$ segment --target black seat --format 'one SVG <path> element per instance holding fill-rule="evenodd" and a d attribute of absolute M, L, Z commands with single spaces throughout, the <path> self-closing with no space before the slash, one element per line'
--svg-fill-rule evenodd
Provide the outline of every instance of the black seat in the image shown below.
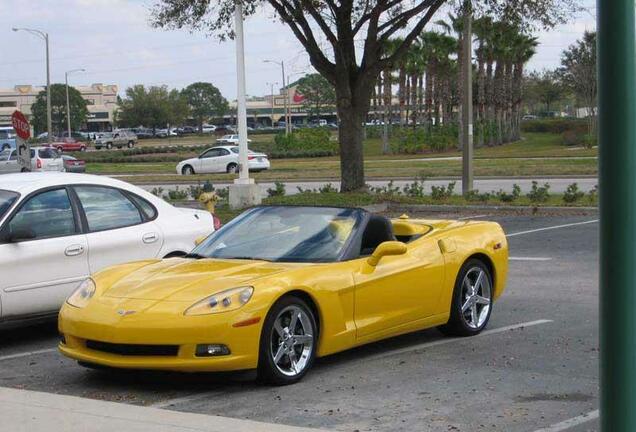
<path fill-rule="evenodd" d="M 380 244 L 387 241 L 395 241 L 396 239 L 393 233 L 393 228 L 391 222 L 385 217 L 377 215 L 372 215 L 369 220 L 362 237 L 361 250 L 360 255 L 363 256 L 371 255 Z"/>

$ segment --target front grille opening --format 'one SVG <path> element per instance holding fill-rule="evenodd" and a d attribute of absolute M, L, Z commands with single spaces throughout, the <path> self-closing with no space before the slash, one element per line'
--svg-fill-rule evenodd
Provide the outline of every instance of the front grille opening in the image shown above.
<path fill-rule="evenodd" d="M 125 356 L 178 356 L 179 345 L 150 345 L 128 344 L 118 344 L 87 340 L 86 345 L 87 349 Z"/>

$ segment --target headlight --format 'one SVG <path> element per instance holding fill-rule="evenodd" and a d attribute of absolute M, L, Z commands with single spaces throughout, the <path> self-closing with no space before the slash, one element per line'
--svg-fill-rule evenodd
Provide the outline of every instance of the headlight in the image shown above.
<path fill-rule="evenodd" d="M 211 314 L 225 312 L 235 310 L 243 306 L 251 299 L 253 292 L 253 287 L 240 287 L 221 292 L 197 302 L 185 311 L 185 315 L 193 316 Z"/>
<path fill-rule="evenodd" d="M 85 307 L 94 295 L 96 291 L 96 285 L 92 279 L 88 278 L 89 279 L 84 280 L 80 285 L 67 300 L 67 304 L 74 307 L 81 308 Z"/>

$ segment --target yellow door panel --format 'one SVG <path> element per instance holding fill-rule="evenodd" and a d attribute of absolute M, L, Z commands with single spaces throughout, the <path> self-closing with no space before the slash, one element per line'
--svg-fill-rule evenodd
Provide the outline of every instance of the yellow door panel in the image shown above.
<path fill-rule="evenodd" d="M 437 314 L 442 313 L 439 309 L 441 291 L 444 285 L 444 259 L 436 242 L 425 240 L 409 246 L 406 254 L 397 256 L 388 256 L 381 259 L 377 266 L 371 267 L 366 262 L 366 258 L 360 260 L 360 270 L 354 274 L 355 287 L 355 309 L 354 313 L 357 330 L 357 338 L 361 338 Z"/>

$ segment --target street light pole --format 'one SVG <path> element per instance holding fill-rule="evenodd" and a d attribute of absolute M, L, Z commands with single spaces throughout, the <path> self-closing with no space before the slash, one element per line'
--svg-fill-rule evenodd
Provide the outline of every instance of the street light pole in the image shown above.
<path fill-rule="evenodd" d="M 289 102 L 289 90 L 286 84 L 286 77 L 285 72 L 284 61 L 279 62 L 271 60 L 264 60 L 265 63 L 271 63 L 276 64 L 281 66 L 282 76 L 282 80 L 283 86 L 285 90 L 284 106 L 285 116 L 286 130 L 286 134 L 289 134 L 290 130 L 289 117 L 290 117 L 288 108 Z"/>
<path fill-rule="evenodd" d="M 235 8 L 235 24 L 236 46 L 237 72 L 238 89 L 237 108 L 237 118 L 239 141 L 239 164 L 240 170 L 238 183 L 249 183 L 248 150 L 247 133 L 246 89 L 244 47 L 243 22 L 243 9 L 241 0 L 237 0 Z"/>
<path fill-rule="evenodd" d="M 597 0 L 598 25 L 599 128 L 600 268 L 599 290 L 600 298 L 600 408 L 602 432 L 632 432 L 636 430 L 636 323 L 636 273 L 633 268 L 636 257 L 636 199 L 636 122 L 636 7 L 636 0 Z"/>
<path fill-rule="evenodd" d="M 275 82 L 273 83 L 267 83 L 267 85 L 270 85 L 271 89 L 271 93 L 270 91 L 271 97 L 271 125 L 273 128 L 274 120 L 274 87 L 277 83 Z"/>
<path fill-rule="evenodd" d="M 47 83 L 46 87 L 47 97 L 47 141 L 49 145 L 52 143 L 52 118 L 50 80 L 50 66 L 49 37 L 48 33 L 36 29 L 20 28 L 12 28 L 13 32 L 25 31 L 39 37 L 45 41 L 46 55 L 46 76 Z"/>
<path fill-rule="evenodd" d="M 66 111 L 67 119 L 67 128 L 68 138 L 71 138 L 71 116 L 70 101 L 69 94 L 68 75 L 69 75 L 75 72 L 84 72 L 84 69 L 72 69 L 74 70 L 66 71 L 65 74 L 66 100 L 67 112 Z"/>

